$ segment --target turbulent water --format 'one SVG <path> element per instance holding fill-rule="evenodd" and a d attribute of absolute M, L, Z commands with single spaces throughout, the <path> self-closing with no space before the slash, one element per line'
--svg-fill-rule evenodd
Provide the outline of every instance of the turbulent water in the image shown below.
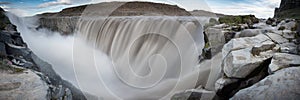
<path fill-rule="evenodd" d="M 204 45 L 202 23 L 201 18 L 187 17 L 133 17 L 81 17 L 77 25 L 77 32 L 72 36 L 63 37 L 51 31 L 43 30 L 35 30 L 36 24 L 33 17 L 24 19 L 15 17 L 10 14 L 10 20 L 17 25 L 18 29 L 29 46 L 36 54 L 53 65 L 55 70 L 66 79 L 70 81 L 84 91 L 94 95 L 102 99 L 151 99 L 170 98 L 173 94 L 182 90 L 191 89 L 200 85 L 204 86 L 212 83 L 208 82 L 209 77 L 216 77 L 210 71 L 210 66 L 200 66 L 198 59 Z"/>

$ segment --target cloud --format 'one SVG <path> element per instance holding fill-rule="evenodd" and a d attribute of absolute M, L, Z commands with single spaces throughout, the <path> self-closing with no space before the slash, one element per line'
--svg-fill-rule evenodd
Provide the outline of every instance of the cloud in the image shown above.
<path fill-rule="evenodd" d="M 278 7 L 279 7 L 280 1 L 281 0 L 246 0 L 243 2 L 233 2 L 226 4 L 214 6 L 215 5 L 210 6 L 214 12 L 226 14 L 233 15 L 243 15 L 252 14 L 257 16 L 255 17 L 264 18 L 273 17 L 275 8 Z"/>
<path fill-rule="evenodd" d="M 62 5 L 71 5 L 71 3 L 72 5 L 71 0 L 56 0 L 58 1 L 54 1 L 48 2 L 38 5 L 39 8 L 43 8 L 51 6 Z"/>

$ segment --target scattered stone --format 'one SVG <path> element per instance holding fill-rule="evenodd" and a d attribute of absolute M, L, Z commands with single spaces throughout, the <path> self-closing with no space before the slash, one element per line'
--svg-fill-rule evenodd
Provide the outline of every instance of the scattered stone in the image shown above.
<path fill-rule="evenodd" d="M 241 90 L 237 93 L 230 99 L 234 100 L 255 99 L 259 100 L 262 99 L 273 100 L 277 99 L 282 100 L 296 100 L 300 98 L 300 86 L 299 88 L 300 80 L 300 67 L 295 67 L 291 68 L 288 68 L 280 70 L 276 72 L 272 75 L 268 76 L 259 82 L 248 88 Z"/>

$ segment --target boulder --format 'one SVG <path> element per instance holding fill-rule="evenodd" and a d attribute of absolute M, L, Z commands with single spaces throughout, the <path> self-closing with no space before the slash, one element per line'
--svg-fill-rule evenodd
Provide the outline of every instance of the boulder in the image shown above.
<path fill-rule="evenodd" d="M 278 46 L 277 48 L 275 43 L 271 41 L 264 35 L 257 35 L 259 36 L 252 37 L 240 38 L 231 40 L 230 42 L 225 45 L 222 52 L 223 56 L 223 70 L 225 74 L 227 77 L 236 78 L 244 78 L 251 73 L 254 69 L 258 67 L 266 60 L 272 57 L 274 52 L 278 51 Z"/>
<path fill-rule="evenodd" d="M 297 23 L 293 20 L 289 21 L 284 20 L 282 21 L 278 24 L 277 29 L 279 29 L 281 27 L 285 27 L 286 30 L 292 30 L 292 28 L 295 28 Z"/>
<path fill-rule="evenodd" d="M 263 56 L 256 56 L 251 53 L 251 48 L 247 48 L 245 49 L 237 50 L 233 51 L 225 58 L 223 63 L 224 65 L 224 69 L 223 69 L 226 76 L 233 78 L 246 78 L 246 76 L 250 74 L 256 68 L 260 66 L 263 62 L 269 58 L 273 57 L 272 56 L 271 54 Z"/>
<path fill-rule="evenodd" d="M 209 28 L 205 31 L 205 35 L 206 34 L 208 38 L 208 42 L 209 42 L 212 54 L 213 55 L 218 54 L 216 53 L 221 52 L 222 48 L 225 43 L 224 32 L 223 34 L 222 29 L 210 28 Z"/>
<path fill-rule="evenodd" d="M 259 34 L 262 34 L 262 30 L 260 29 L 246 29 L 242 31 L 241 30 L 240 34 L 239 34 L 235 37 L 251 37 L 255 36 Z"/>
<path fill-rule="evenodd" d="M 266 34 L 272 41 L 277 43 L 278 44 L 286 43 L 290 41 L 288 40 L 279 34 L 275 33 L 266 33 Z"/>
<path fill-rule="evenodd" d="M 234 32 L 225 32 L 224 35 L 226 44 L 228 42 L 235 37 L 236 33 Z"/>
<path fill-rule="evenodd" d="M 237 38 L 233 39 L 226 44 L 224 46 L 222 50 L 223 60 L 229 53 L 230 52 L 236 50 L 247 48 L 251 47 L 249 48 L 251 48 L 256 45 L 258 45 L 266 41 L 269 41 L 270 40 L 269 37 L 265 36 L 267 35 L 260 34 L 258 35 L 254 37 L 253 37 Z"/>
<path fill-rule="evenodd" d="M 270 100 L 296 100 L 300 98 L 300 86 L 299 88 L 300 80 L 300 69 L 299 67 L 296 67 L 292 68 L 288 68 L 280 70 L 276 72 L 272 75 L 268 76 L 259 82 L 248 88 L 241 90 L 237 93 L 230 99 L 234 100 L 246 100 L 250 99 L 261 100 L 265 99 Z"/>
<path fill-rule="evenodd" d="M 215 84 L 215 90 L 218 92 L 224 90 L 224 87 L 234 83 L 238 82 L 238 79 L 223 78 L 221 78 L 217 80 Z"/>
<path fill-rule="evenodd" d="M 288 43 L 286 43 L 280 44 L 280 49 L 281 53 L 297 54 L 299 53 L 297 52 L 299 52 L 297 47 L 299 46 L 291 42 Z"/>
<path fill-rule="evenodd" d="M 273 58 L 270 65 L 269 64 L 269 69 L 270 73 L 273 73 L 281 69 L 294 66 L 300 66 L 300 57 L 299 55 L 295 55 L 284 53 L 277 53 L 275 54 L 274 54 Z"/>

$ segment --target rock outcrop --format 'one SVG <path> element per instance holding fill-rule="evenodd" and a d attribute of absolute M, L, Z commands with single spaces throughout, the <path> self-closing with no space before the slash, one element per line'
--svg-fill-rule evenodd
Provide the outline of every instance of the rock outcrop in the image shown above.
<path fill-rule="evenodd" d="M 218 100 L 229 99 L 237 100 L 244 99 L 278 99 L 276 98 L 285 99 L 292 99 L 299 98 L 299 82 L 298 78 L 299 70 L 298 66 L 300 66 L 299 62 L 300 48 L 299 36 L 300 29 L 298 21 L 293 19 L 283 19 L 285 20 L 271 19 L 266 20 L 262 20 L 258 23 L 247 24 L 243 23 L 234 23 L 237 22 L 241 22 L 240 20 L 234 21 L 222 19 L 224 21 L 222 25 L 217 22 L 207 26 L 205 31 L 206 39 L 206 45 L 204 51 L 210 51 L 202 55 L 202 58 L 215 58 L 214 53 L 222 52 L 221 70 L 219 79 L 215 80 L 215 88 L 206 87 L 192 91 L 184 92 L 175 95 L 174 97 L 178 98 L 182 97 L 186 99 L 188 94 L 194 99 L 207 99 L 202 95 L 208 95 L 201 90 L 211 90 L 210 96 L 215 93 L 214 99 Z M 206 60 L 199 63 L 201 65 L 211 60 Z M 215 65 L 211 68 L 218 67 L 218 66 Z M 288 80 L 288 84 L 284 82 Z M 280 95 L 273 95 L 278 93 Z M 205 56 L 209 54 L 209 57 Z"/>
<path fill-rule="evenodd" d="M 6 16 L 3 10 L 0 13 L 1 16 L 0 23 L 3 24 L 4 28 L 0 29 L 0 77 L 1 75 L 0 84 L 0 99 L 32 99 L 41 100 L 46 99 L 50 100 L 54 99 L 65 100 L 79 99 L 81 100 L 86 98 L 81 91 L 68 82 L 64 80 L 53 70 L 51 65 L 45 62 L 39 58 L 28 48 L 26 43 L 25 43 L 14 25 L 12 25 Z"/>
<path fill-rule="evenodd" d="M 300 19 L 300 0 L 281 0 L 281 2 L 280 7 L 275 9 L 275 13 L 274 17 L 277 18 L 295 18 Z"/>

